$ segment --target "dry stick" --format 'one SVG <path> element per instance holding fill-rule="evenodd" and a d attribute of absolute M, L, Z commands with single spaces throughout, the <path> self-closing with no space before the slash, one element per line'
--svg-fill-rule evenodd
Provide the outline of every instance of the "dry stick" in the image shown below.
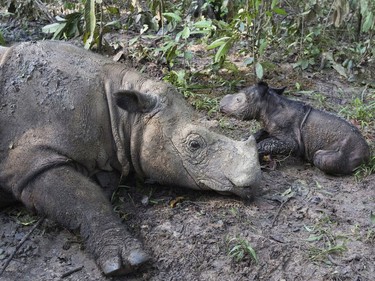
<path fill-rule="evenodd" d="M 39 0 L 34 0 L 40 10 L 41 11 L 43 12 L 51 23 L 55 22 L 55 20 L 51 14 L 49 12 L 46 6 Z"/>
<path fill-rule="evenodd" d="M 271 224 L 272 227 L 275 225 L 276 221 L 278 218 L 279 214 L 280 214 L 282 209 L 287 202 L 293 197 L 291 196 L 289 197 L 287 197 L 285 201 L 282 202 L 277 212 L 277 213 L 274 218 L 272 222 L 272 226 Z"/>
<path fill-rule="evenodd" d="M 0 277 L 2 274 L 8 266 L 11 261 L 17 252 L 21 247 L 23 244 L 36 228 L 42 223 L 45 218 L 45 216 L 42 216 L 37 222 L 23 238 L 18 244 L 11 255 L 6 261 L 3 267 L 0 272 Z"/>
<path fill-rule="evenodd" d="M 77 272 L 83 269 L 85 267 L 83 266 L 79 266 L 79 267 L 72 269 L 61 275 L 61 279 L 65 278 L 76 272 Z"/>

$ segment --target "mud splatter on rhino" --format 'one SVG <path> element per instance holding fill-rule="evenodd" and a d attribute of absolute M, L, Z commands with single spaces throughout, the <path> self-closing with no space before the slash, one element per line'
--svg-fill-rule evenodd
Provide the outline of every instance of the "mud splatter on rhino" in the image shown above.
<path fill-rule="evenodd" d="M 171 85 L 151 80 L 124 66 L 69 44 L 50 41 L 18 44 L 8 49 L 0 48 L 0 205 L 10 204 L 15 199 L 21 201 L 30 209 L 47 216 L 69 229 L 78 229 L 100 268 L 107 275 L 116 275 L 131 272 L 148 260 L 148 256 L 138 239 L 132 237 L 113 211 L 109 201 L 101 187 L 106 187 L 134 170 L 139 176 L 167 185 L 176 185 L 196 189 L 214 190 L 249 197 L 260 182 L 260 169 L 254 137 L 241 143 L 210 131 L 200 124 L 199 117 L 178 92 Z"/>
<path fill-rule="evenodd" d="M 272 154 L 293 154 L 304 158 L 326 173 L 339 175 L 352 173 L 358 166 L 369 161 L 370 155 L 370 150 L 368 145 L 357 128 L 337 116 L 313 108 L 301 102 L 289 100 L 281 95 L 286 88 L 278 89 L 270 88 L 266 83 L 262 82 L 254 86 L 245 89 L 236 94 L 224 96 L 220 103 L 220 108 L 222 112 L 236 117 L 243 120 L 255 119 L 261 122 L 264 128 L 255 134 L 259 155 Z"/>

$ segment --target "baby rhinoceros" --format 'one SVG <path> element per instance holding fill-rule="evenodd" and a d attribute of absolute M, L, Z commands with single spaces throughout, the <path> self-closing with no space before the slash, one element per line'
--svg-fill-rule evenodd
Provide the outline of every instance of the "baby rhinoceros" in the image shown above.
<path fill-rule="evenodd" d="M 269 87 L 265 82 L 261 82 L 256 85 L 245 89 L 236 94 L 224 96 L 220 103 L 220 111 L 243 120 L 255 119 L 261 122 L 264 128 L 255 134 L 259 155 L 274 155 L 278 154 L 287 155 L 291 154 L 302 157 L 320 169 L 328 174 L 341 175 L 352 173 L 358 166 L 369 161 L 370 155 L 370 150 L 368 145 L 357 128 L 339 117 L 313 108 L 301 102 L 290 100 L 282 96 L 285 88 L 277 89 Z"/>
<path fill-rule="evenodd" d="M 236 194 L 246 198 L 259 183 L 261 173 L 254 137 L 246 141 L 236 141 L 210 131 L 180 93 L 170 85 L 150 79 L 123 65 L 69 44 L 51 41 L 22 43 L 0 51 L 0 207 L 18 200 L 32 210 L 45 215 L 69 229 L 79 231 L 86 246 L 105 275 L 127 274 L 147 261 L 148 257 L 139 240 L 133 237 L 113 211 L 104 189 L 115 186 L 121 175 L 125 177 L 132 171 L 145 179 L 149 179 L 161 184 Z"/>

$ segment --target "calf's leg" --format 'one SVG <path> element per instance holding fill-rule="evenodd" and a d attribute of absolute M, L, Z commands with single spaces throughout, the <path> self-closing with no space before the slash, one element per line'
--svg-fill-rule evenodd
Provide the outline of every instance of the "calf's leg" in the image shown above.
<path fill-rule="evenodd" d="M 111 204 L 102 191 L 99 185 L 83 175 L 70 166 L 61 166 L 49 170 L 39 175 L 23 189 L 21 196 L 21 200 L 25 205 L 41 214 L 45 214 L 50 218 L 71 230 L 79 229 L 88 249 L 94 256 L 98 265 L 106 275 L 118 275 L 127 273 L 132 271 L 148 260 L 148 256 L 142 249 L 141 243 L 136 239 L 131 236 L 126 228 L 120 221 L 118 217 L 113 213 Z"/>
<path fill-rule="evenodd" d="M 318 168 L 328 174 L 338 175 L 351 174 L 356 166 L 357 163 L 353 163 L 341 150 L 337 149 L 338 150 L 319 150 L 314 154 L 313 159 L 313 164 Z"/>
<path fill-rule="evenodd" d="M 0 208 L 2 208 L 10 205 L 16 202 L 16 199 L 9 193 L 5 191 L 0 189 Z"/>
<path fill-rule="evenodd" d="M 260 157 L 267 154 L 276 155 L 280 154 L 283 155 L 295 154 L 298 150 L 298 145 L 295 141 L 287 139 L 280 140 L 280 139 L 273 137 L 272 137 L 264 139 L 257 144 L 258 152 Z"/>

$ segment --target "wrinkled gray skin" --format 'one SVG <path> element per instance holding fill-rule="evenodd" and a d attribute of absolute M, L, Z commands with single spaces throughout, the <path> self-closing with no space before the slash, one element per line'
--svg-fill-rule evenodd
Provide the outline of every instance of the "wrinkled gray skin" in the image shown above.
<path fill-rule="evenodd" d="M 292 154 L 303 157 L 321 170 L 329 174 L 341 175 L 352 173 L 354 169 L 363 163 L 368 163 L 370 156 L 370 150 L 368 145 L 357 128 L 344 120 L 332 114 L 317 110 L 300 102 L 287 99 L 281 95 L 285 88 L 279 89 L 270 88 L 266 83 L 262 82 L 254 86 L 245 89 L 236 94 L 224 96 L 220 103 L 220 111 L 244 120 L 256 119 L 262 123 L 263 127 L 255 136 L 260 156 L 268 154 L 274 155 L 278 154 L 287 155 Z"/>
<path fill-rule="evenodd" d="M 139 241 L 131 236 L 112 210 L 110 203 L 103 190 L 116 185 L 121 174 L 125 177 L 132 170 L 142 177 L 162 184 L 177 185 L 195 189 L 213 190 L 223 193 L 232 193 L 246 198 L 259 183 L 260 171 L 255 138 L 243 142 L 235 141 L 209 131 L 179 93 L 170 85 L 152 80 L 100 56 L 65 43 L 48 41 L 34 43 L 25 43 L 0 51 L 0 204 L 5 205 L 15 200 L 21 201 L 30 209 L 47 216 L 69 229 L 79 230 L 86 243 L 86 247 L 94 256 L 99 266 L 106 275 L 116 275 L 131 272 L 149 259 Z"/>

